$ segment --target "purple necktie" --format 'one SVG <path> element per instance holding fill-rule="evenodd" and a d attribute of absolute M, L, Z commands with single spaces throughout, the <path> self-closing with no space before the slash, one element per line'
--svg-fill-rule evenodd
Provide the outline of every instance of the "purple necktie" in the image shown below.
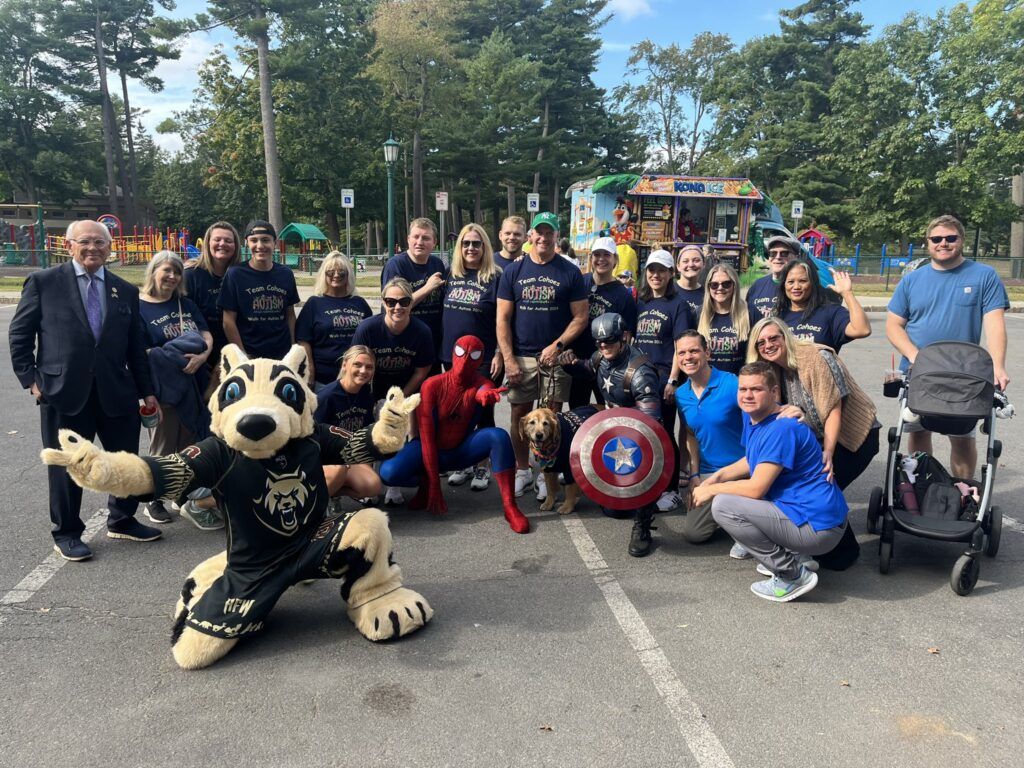
<path fill-rule="evenodd" d="M 95 277 L 89 276 L 90 281 L 87 293 L 86 311 L 88 321 L 97 343 L 100 336 L 102 324 L 102 317 L 98 281 Z"/>

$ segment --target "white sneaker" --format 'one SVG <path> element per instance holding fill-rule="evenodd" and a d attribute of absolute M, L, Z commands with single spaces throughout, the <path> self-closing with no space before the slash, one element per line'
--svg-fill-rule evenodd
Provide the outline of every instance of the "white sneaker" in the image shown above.
<path fill-rule="evenodd" d="M 473 467 L 463 469 L 451 472 L 448 477 L 448 485 L 456 487 L 465 484 L 469 479 L 473 477 Z"/>
<path fill-rule="evenodd" d="M 819 568 L 819 563 L 809 555 L 797 555 L 796 559 L 798 564 L 804 567 L 809 571 L 814 572 L 818 572 Z M 759 563 L 756 568 L 757 572 L 766 576 L 775 576 L 767 567 Z"/>
<path fill-rule="evenodd" d="M 533 481 L 533 475 L 531 469 L 517 469 L 515 477 L 515 496 L 519 497 L 523 496 L 527 488 Z"/>
<path fill-rule="evenodd" d="M 471 482 L 471 490 L 476 491 L 482 491 L 487 489 L 489 485 L 489 480 L 491 475 L 490 470 L 486 467 L 476 467 L 473 473 L 473 478 Z"/>
<path fill-rule="evenodd" d="M 662 494 L 657 503 L 657 509 L 661 512 L 669 512 L 682 504 L 682 499 L 678 493 L 671 491 L 667 491 Z"/>
<path fill-rule="evenodd" d="M 729 552 L 729 558 L 740 560 L 750 559 L 752 556 L 748 550 L 739 543 L 734 543 Z"/>
<path fill-rule="evenodd" d="M 544 502 L 547 498 L 548 494 L 547 485 L 543 473 L 537 476 L 536 483 L 536 500 L 539 502 Z"/>
<path fill-rule="evenodd" d="M 397 487 L 387 487 L 385 495 L 384 504 L 387 506 L 398 506 L 404 503 L 404 498 L 399 488 Z"/>

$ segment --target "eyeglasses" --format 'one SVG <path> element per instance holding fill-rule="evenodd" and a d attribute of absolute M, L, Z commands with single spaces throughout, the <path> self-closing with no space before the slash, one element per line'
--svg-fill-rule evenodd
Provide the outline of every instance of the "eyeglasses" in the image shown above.
<path fill-rule="evenodd" d="M 470 240 L 463 240 L 461 244 L 463 248 L 468 248 L 481 249 L 483 245 L 482 241 L 478 240 L 468 241 Z"/>
<path fill-rule="evenodd" d="M 389 309 L 398 306 L 405 308 L 409 307 L 412 302 L 412 297 L 405 296 L 397 299 L 396 298 L 388 297 L 383 298 L 383 302 Z"/>
<path fill-rule="evenodd" d="M 784 258 L 788 259 L 793 255 L 791 251 L 787 249 L 778 249 L 769 251 L 769 258 L 774 259 Z"/>
<path fill-rule="evenodd" d="M 109 241 L 102 239 L 84 239 L 75 238 L 67 240 L 73 242 L 85 247 L 102 247 L 108 245 Z"/>
<path fill-rule="evenodd" d="M 708 284 L 710 290 L 714 291 L 723 290 L 727 290 L 732 288 L 734 284 L 732 280 L 724 280 L 726 281 L 717 282 L 713 281 Z"/>
<path fill-rule="evenodd" d="M 754 346 L 758 349 L 762 349 L 769 345 L 778 345 L 782 343 L 785 338 L 781 335 L 775 335 L 767 337 L 758 340 Z"/>
<path fill-rule="evenodd" d="M 347 271 L 343 270 L 337 271 L 333 270 L 329 270 L 325 272 L 325 276 L 332 278 L 338 278 L 347 279 Z"/>
<path fill-rule="evenodd" d="M 955 235 L 935 236 L 929 236 L 928 239 L 931 243 L 937 245 L 943 242 L 943 241 L 949 244 L 954 244 L 960 239 L 959 235 L 953 234 Z"/>

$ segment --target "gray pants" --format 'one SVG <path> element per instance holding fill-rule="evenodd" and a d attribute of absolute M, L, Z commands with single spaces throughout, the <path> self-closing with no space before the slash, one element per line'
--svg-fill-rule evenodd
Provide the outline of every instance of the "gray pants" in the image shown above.
<path fill-rule="evenodd" d="M 832 550 L 843 535 L 846 524 L 816 532 L 809 523 L 798 527 L 771 501 L 751 499 L 731 494 L 722 494 L 715 497 L 712 504 L 712 514 L 715 521 L 738 543 L 747 549 L 755 559 L 775 574 L 787 580 L 793 580 L 800 574 L 795 554 L 818 555 Z"/>
<path fill-rule="evenodd" d="M 710 501 L 688 510 L 682 521 L 681 534 L 690 544 L 699 544 L 708 541 L 719 527 L 712 515 L 712 503 Z"/>

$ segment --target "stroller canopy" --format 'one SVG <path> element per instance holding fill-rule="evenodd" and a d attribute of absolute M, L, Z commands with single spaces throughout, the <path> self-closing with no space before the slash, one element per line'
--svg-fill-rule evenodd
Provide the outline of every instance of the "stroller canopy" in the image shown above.
<path fill-rule="evenodd" d="M 994 390 L 994 371 L 991 357 L 981 346 L 964 342 L 945 341 L 931 344 L 920 349 L 911 370 L 908 384 L 907 405 L 915 413 L 924 417 L 930 416 L 951 419 L 975 420 L 988 416 L 993 408 Z"/>

